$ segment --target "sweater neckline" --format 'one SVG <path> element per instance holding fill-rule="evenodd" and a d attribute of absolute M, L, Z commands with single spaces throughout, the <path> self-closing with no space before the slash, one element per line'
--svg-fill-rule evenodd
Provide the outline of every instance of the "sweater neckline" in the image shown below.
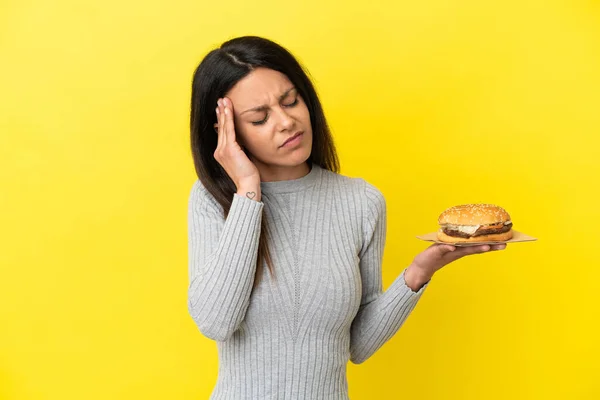
<path fill-rule="evenodd" d="M 320 176 L 322 167 L 314 163 L 310 163 L 311 170 L 305 175 L 299 178 L 288 180 L 261 182 L 261 193 L 276 193 L 297 192 L 305 190 L 309 188 L 317 181 Z"/>

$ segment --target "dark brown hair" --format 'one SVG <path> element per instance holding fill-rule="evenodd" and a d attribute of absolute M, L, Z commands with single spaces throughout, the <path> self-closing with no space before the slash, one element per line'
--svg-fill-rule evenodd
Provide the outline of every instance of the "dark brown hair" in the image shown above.
<path fill-rule="evenodd" d="M 223 217 L 227 218 L 236 190 L 235 184 L 214 157 L 219 137 L 212 126 L 216 121 L 215 109 L 218 99 L 223 97 L 236 83 L 258 67 L 263 67 L 278 71 L 286 75 L 296 88 L 309 109 L 313 137 L 311 153 L 308 162 L 338 173 L 339 162 L 331 134 L 320 102 L 314 87 L 302 66 L 288 50 L 273 41 L 255 36 L 243 36 L 226 41 L 220 47 L 209 52 L 195 69 L 192 84 L 190 123 L 191 147 L 196 173 L 199 179 L 223 209 Z M 273 265 L 267 244 L 268 231 L 266 219 L 263 215 L 258 251 L 257 268 L 254 285 L 258 284 L 262 272 L 263 260 L 267 263 L 269 271 L 273 276 Z"/>

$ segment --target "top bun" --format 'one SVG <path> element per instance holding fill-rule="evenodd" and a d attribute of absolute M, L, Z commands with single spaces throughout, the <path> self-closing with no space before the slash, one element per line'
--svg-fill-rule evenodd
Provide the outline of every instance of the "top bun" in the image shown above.
<path fill-rule="evenodd" d="M 438 223 L 441 225 L 447 224 L 458 225 L 483 225 L 492 224 L 509 221 L 511 216 L 501 207 L 491 204 L 465 204 L 451 207 L 441 213 L 438 219 Z"/>

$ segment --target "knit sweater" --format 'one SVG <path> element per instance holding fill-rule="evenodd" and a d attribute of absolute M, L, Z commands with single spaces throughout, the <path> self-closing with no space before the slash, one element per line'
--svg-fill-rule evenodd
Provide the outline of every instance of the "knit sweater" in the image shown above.
<path fill-rule="evenodd" d="M 417 303 L 429 282 L 416 292 L 407 286 L 403 270 L 385 292 L 382 286 L 382 259 L 386 236 L 386 201 L 380 190 L 362 178 L 348 177 L 312 164 L 310 172 L 301 178 L 281 181 L 261 182 L 261 202 L 234 193 L 229 215 L 224 219 L 221 207 L 198 179 L 192 186 L 188 204 L 189 267 L 188 310 L 201 334 L 216 341 L 219 361 L 218 376 L 210 400 L 307 399 L 330 400 L 349 399 L 346 369 L 349 360 L 357 364 L 364 362 L 398 331 Z M 253 290 L 262 218 L 267 218 L 269 232 L 268 241 L 275 274 L 271 276 L 265 262 L 260 284 Z"/>

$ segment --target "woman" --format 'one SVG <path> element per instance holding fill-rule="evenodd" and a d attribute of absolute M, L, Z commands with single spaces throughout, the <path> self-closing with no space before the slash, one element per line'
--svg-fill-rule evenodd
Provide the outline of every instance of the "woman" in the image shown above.
<path fill-rule="evenodd" d="M 311 82 L 297 61 L 286 49 L 268 39 L 246 36 L 227 41 L 204 58 L 194 73 L 191 110 L 191 145 L 198 180 L 193 184 L 189 200 L 189 312 L 202 334 L 216 341 L 219 352 L 219 373 L 210 399 L 348 399 L 346 368 L 348 360 L 358 364 L 366 360 L 397 332 L 419 300 L 434 273 L 445 265 L 466 255 L 502 249 L 505 245 L 457 248 L 453 246 L 434 244 L 415 257 L 386 291 L 382 290 L 382 258 L 386 235 L 386 203 L 381 191 L 364 179 L 347 177 L 338 173 L 337 155 L 321 104 Z"/>

